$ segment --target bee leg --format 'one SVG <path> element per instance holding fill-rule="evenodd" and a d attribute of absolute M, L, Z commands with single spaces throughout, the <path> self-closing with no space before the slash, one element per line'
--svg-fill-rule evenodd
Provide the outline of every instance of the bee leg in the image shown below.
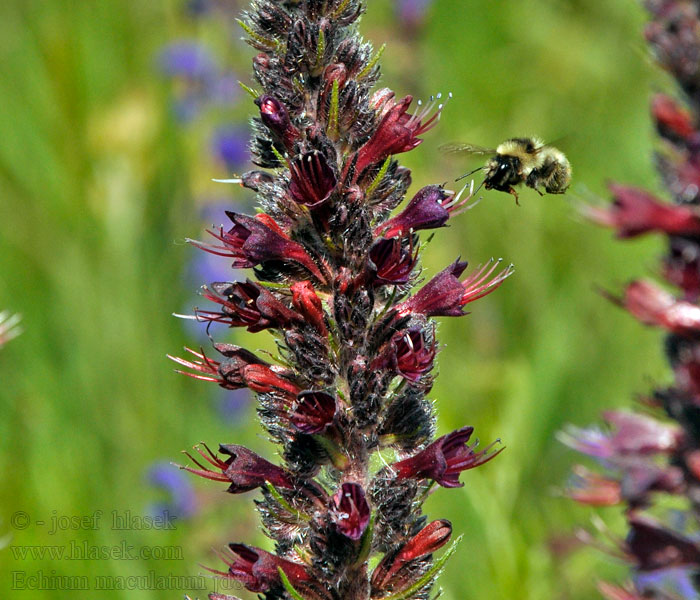
<path fill-rule="evenodd" d="M 515 200 L 517 206 L 520 206 L 519 201 L 519 197 L 517 191 L 511 186 L 508 191 L 510 194 L 514 196 Z"/>

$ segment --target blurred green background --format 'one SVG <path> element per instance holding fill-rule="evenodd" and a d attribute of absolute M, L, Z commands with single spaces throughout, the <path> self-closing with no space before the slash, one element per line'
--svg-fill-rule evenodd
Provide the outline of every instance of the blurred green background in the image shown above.
<path fill-rule="evenodd" d="M 213 124 L 222 118 L 244 120 L 255 108 L 242 96 L 230 107 L 215 107 L 185 124 L 172 111 L 177 87 L 158 72 L 158 56 L 165 44 L 183 38 L 200 40 L 249 82 L 248 65 L 254 51 L 229 36 L 241 37 L 225 18 L 187 18 L 179 1 L 94 0 L 11 0 L 0 3 L 0 308 L 22 313 L 24 333 L 0 351 L 0 588 L 3 598 L 154 599 L 206 596 L 206 590 L 170 585 L 169 589 L 95 590 L 97 576 L 196 576 L 204 565 L 220 564 L 212 550 L 235 540 L 269 547 L 258 531 L 251 495 L 226 496 L 219 485 L 194 480 L 198 506 L 194 516 L 176 521 L 176 529 L 112 530 L 112 513 L 142 515 L 165 496 L 145 476 L 154 461 L 179 460 L 179 452 L 199 441 L 244 443 L 271 458 L 273 450 L 262 435 L 250 403 L 224 416 L 211 386 L 175 375 L 164 355 L 202 342 L 171 315 L 197 303 L 196 285 L 185 275 L 196 251 L 184 243 L 184 237 L 202 238 L 201 199 L 226 194 L 232 203 L 251 206 L 252 193 L 209 182 L 231 174 L 211 157 L 206 144 Z M 454 93 L 440 124 L 402 162 L 413 169 L 414 187 L 450 180 L 479 164 L 472 159 L 440 156 L 437 147 L 458 140 L 492 147 L 507 137 L 534 134 L 557 142 L 574 166 L 574 186 L 566 196 L 544 196 L 524 189 L 519 209 L 507 194 L 487 192 L 479 206 L 436 233 L 424 258 L 430 274 L 460 255 L 477 264 L 495 255 L 516 263 L 517 272 L 498 292 L 476 303 L 466 319 L 442 319 L 439 376 L 432 395 L 438 400 L 440 433 L 471 423 L 484 442 L 500 436 L 508 448 L 494 463 L 464 475 L 465 488 L 435 493 L 426 506 L 429 516 L 449 518 L 464 539 L 441 580 L 446 599 L 592 599 L 597 578 L 623 579 L 626 570 L 594 550 L 578 548 L 571 532 L 589 524 L 593 511 L 560 497 L 575 455 L 554 439 L 565 423 L 588 424 L 606 407 L 627 405 L 665 376 L 658 333 L 646 330 L 595 293 L 596 284 L 614 290 L 631 277 L 650 274 L 660 249 L 655 239 L 623 243 L 577 217 L 576 204 L 603 196 L 609 179 L 656 188 L 651 159 L 653 139 L 647 109 L 650 91 L 668 86 L 649 58 L 641 36 L 645 15 L 633 0 L 470 0 L 434 0 L 422 25 L 410 28 L 397 19 L 391 0 L 372 0 L 362 23 L 363 35 L 377 46 L 386 41 L 382 84 L 420 98 L 439 91 Z M 121 557 L 68 560 L 24 548 L 68 547 L 73 545 L 182 549 L 170 559 Z M 52 517 L 91 515 L 103 511 L 95 527 L 51 531 Z M 50 580 L 58 589 L 73 576 L 86 576 L 92 590 L 9 590 Z M 599 511 L 617 533 L 618 509 Z M 263 333 L 247 343 L 254 349 L 268 343 Z"/>

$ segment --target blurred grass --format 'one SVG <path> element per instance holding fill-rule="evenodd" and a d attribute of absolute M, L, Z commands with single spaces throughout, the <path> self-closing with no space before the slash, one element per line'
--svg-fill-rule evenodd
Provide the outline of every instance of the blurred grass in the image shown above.
<path fill-rule="evenodd" d="M 204 507 L 200 515 L 170 531 L 115 531 L 108 528 L 111 510 L 139 513 L 158 495 L 144 482 L 144 472 L 155 459 L 178 460 L 179 451 L 200 440 L 246 443 L 271 456 L 250 409 L 232 426 L 214 412 L 208 386 L 174 375 L 164 356 L 188 342 L 188 335 L 170 313 L 195 300 L 183 281 L 184 266 L 194 252 L 181 241 L 200 234 L 192 192 L 216 174 L 192 161 L 194 128 L 182 129 L 168 114 L 168 87 L 155 73 L 154 58 L 162 45 L 183 33 L 176 2 L 17 0 L 0 4 L 0 206 L 2 210 L 0 308 L 23 313 L 25 333 L 0 353 L 0 470 L 0 537 L 14 545 L 66 544 L 73 539 L 93 544 L 182 545 L 184 560 L 21 561 L 0 548 L 0 589 L 9 591 L 12 571 L 81 575 L 198 574 L 198 563 L 217 564 L 210 549 L 233 539 L 263 545 L 249 497 L 229 497 L 198 481 Z M 625 571 L 591 550 L 569 554 L 567 537 L 593 513 L 557 496 L 575 456 L 553 439 L 564 423 L 588 424 L 606 407 L 625 405 L 664 376 L 659 334 L 642 328 L 594 292 L 594 284 L 614 289 L 630 277 L 648 274 L 660 249 L 653 239 L 622 244 L 576 217 L 575 203 L 601 193 L 608 178 L 655 187 L 651 166 L 651 130 L 647 114 L 649 89 L 664 87 L 664 78 L 651 67 L 641 37 L 644 13 L 630 0 L 591 4 L 577 0 L 435 1 L 422 35 L 411 39 L 398 29 L 388 0 L 372 2 L 362 26 L 365 36 L 378 45 L 386 41 L 383 84 L 421 98 L 438 91 L 454 93 L 440 125 L 403 162 L 413 169 L 414 191 L 426 183 L 449 181 L 476 164 L 468 159 L 447 160 L 436 152 L 441 142 L 462 141 L 490 146 L 512 136 L 534 134 L 559 143 L 574 165 L 574 185 L 567 197 L 540 196 L 523 190 L 519 209 L 507 195 L 489 191 L 479 206 L 436 234 L 425 256 L 427 273 L 433 273 L 460 254 L 475 264 L 497 255 L 515 263 L 518 271 L 499 291 L 474 305 L 471 317 L 441 322 L 440 376 L 434 388 L 443 432 L 471 423 L 485 443 L 500 436 L 509 448 L 492 464 L 464 475 L 465 489 L 438 492 L 427 505 L 431 517 L 448 517 L 465 537 L 441 581 L 448 598 L 574 600 L 593 597 L 596 577 L 622 577 Z M 48 521 L 52 515 L 88 515 L 99 509 L 106 513 L 98 530 L 64 531 L 50 537 L 41 525 L 13 531 L 8 520 L 16 510 Z M 70 591 L 74 598 L 174 598 L 188 590 Z M 66 598 L 66 590 L 12 591 L 12 598 Z M 605 517 L 615 523 L 617 510 L 607 510 Z"/>

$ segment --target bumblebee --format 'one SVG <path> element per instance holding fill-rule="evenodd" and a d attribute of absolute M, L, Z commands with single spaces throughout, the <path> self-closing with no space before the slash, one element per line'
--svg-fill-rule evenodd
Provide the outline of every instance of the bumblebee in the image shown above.
<path fill-rule="evenodd" d="M 482 185 L 487 189 L 493 189 L 513 194 L 518 205 L 518 193 L 513 187 L 523 183 L 543 196 L 544 192 L 551 194 L 563 194 L 570 185 L 572 171 L 569 161 L 561 151 L 550 145 L 545 144 L 537 138 L 512 138 L 503 142 L 494 150 L 466 144 L 460 145 L 446 145 L 441 148 L 447 152 L 461 152 L 475 154 L 493 154 L 484 165 L 458 178 L 462 179 L 480 170 L 486 171 Z"/>

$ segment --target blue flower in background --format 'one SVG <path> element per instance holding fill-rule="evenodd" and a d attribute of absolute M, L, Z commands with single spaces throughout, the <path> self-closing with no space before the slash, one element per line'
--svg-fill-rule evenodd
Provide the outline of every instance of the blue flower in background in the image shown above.
<path fill-rule="evenodd" d="M 152 503 L 148 508 L 148 513 L 153 516 L 163 517 L 174 516 L 181 520 L 192 516 L 197 512 L 197 502 L 193 486 L 188 476 L 170 463 L 163 461 L 152 465 L 148 471 L 147 478 L 150 484 L 164 491 L 168 498 L 164 501 Z"/>
<path fill-rule="evenodd" d="M 206 82 L 213 78 L 217 72 L 216 61 L 206 48 L 196 41 L 178 41 L 167 45 L 161 53 L 159 63 L 162 72 L 167 76 L 184 78 L 193 82 Z"/>
<path fill-rule="evenodd" d="M 188 40 L 181 40 L 167 45 L 160 53 L 158 63 L 160 71 L 166 76 L 175 80 L 178 85 L 174 91 L 176 116 L 183 121 L 190 121 L 199 115 L 206 106 L 211 104 L 228 105 L 234 102 L 239 95 L 238 78 L 234 73 L 222 70 L 214 56 L 199 42 Z"/>
<path fill-rule="evenodd" d="M 249 163 L 250 157 L 248 146 L 249 142 L 249 136 L 248 129 L 238 126 L 227 125 L 217 128 L 213 134 L 211 142 L 211 149 L 214 156 L 224 164 L 229 172 L 238 172 Z"/>
<path fill-rule="evenodd" d="M 686 600 L 696 600 L 700 597 L 693 584 L 693 572 L 692 568 L 686 567 L 677 567 L 675 568 L 662 569 L 648 572 L 637 572 L 634 576 L 634 580 L 636 589 L 643 592 L 662 593 L 670 597 Z"/>
<path fill-rule="evenodd" d="M 395 7 L 397 16 L 402 24 L 406 27 L 415 28 L 421 26 L 426 18 L 427 11 L 433 0 L 397 0 Z"/>

